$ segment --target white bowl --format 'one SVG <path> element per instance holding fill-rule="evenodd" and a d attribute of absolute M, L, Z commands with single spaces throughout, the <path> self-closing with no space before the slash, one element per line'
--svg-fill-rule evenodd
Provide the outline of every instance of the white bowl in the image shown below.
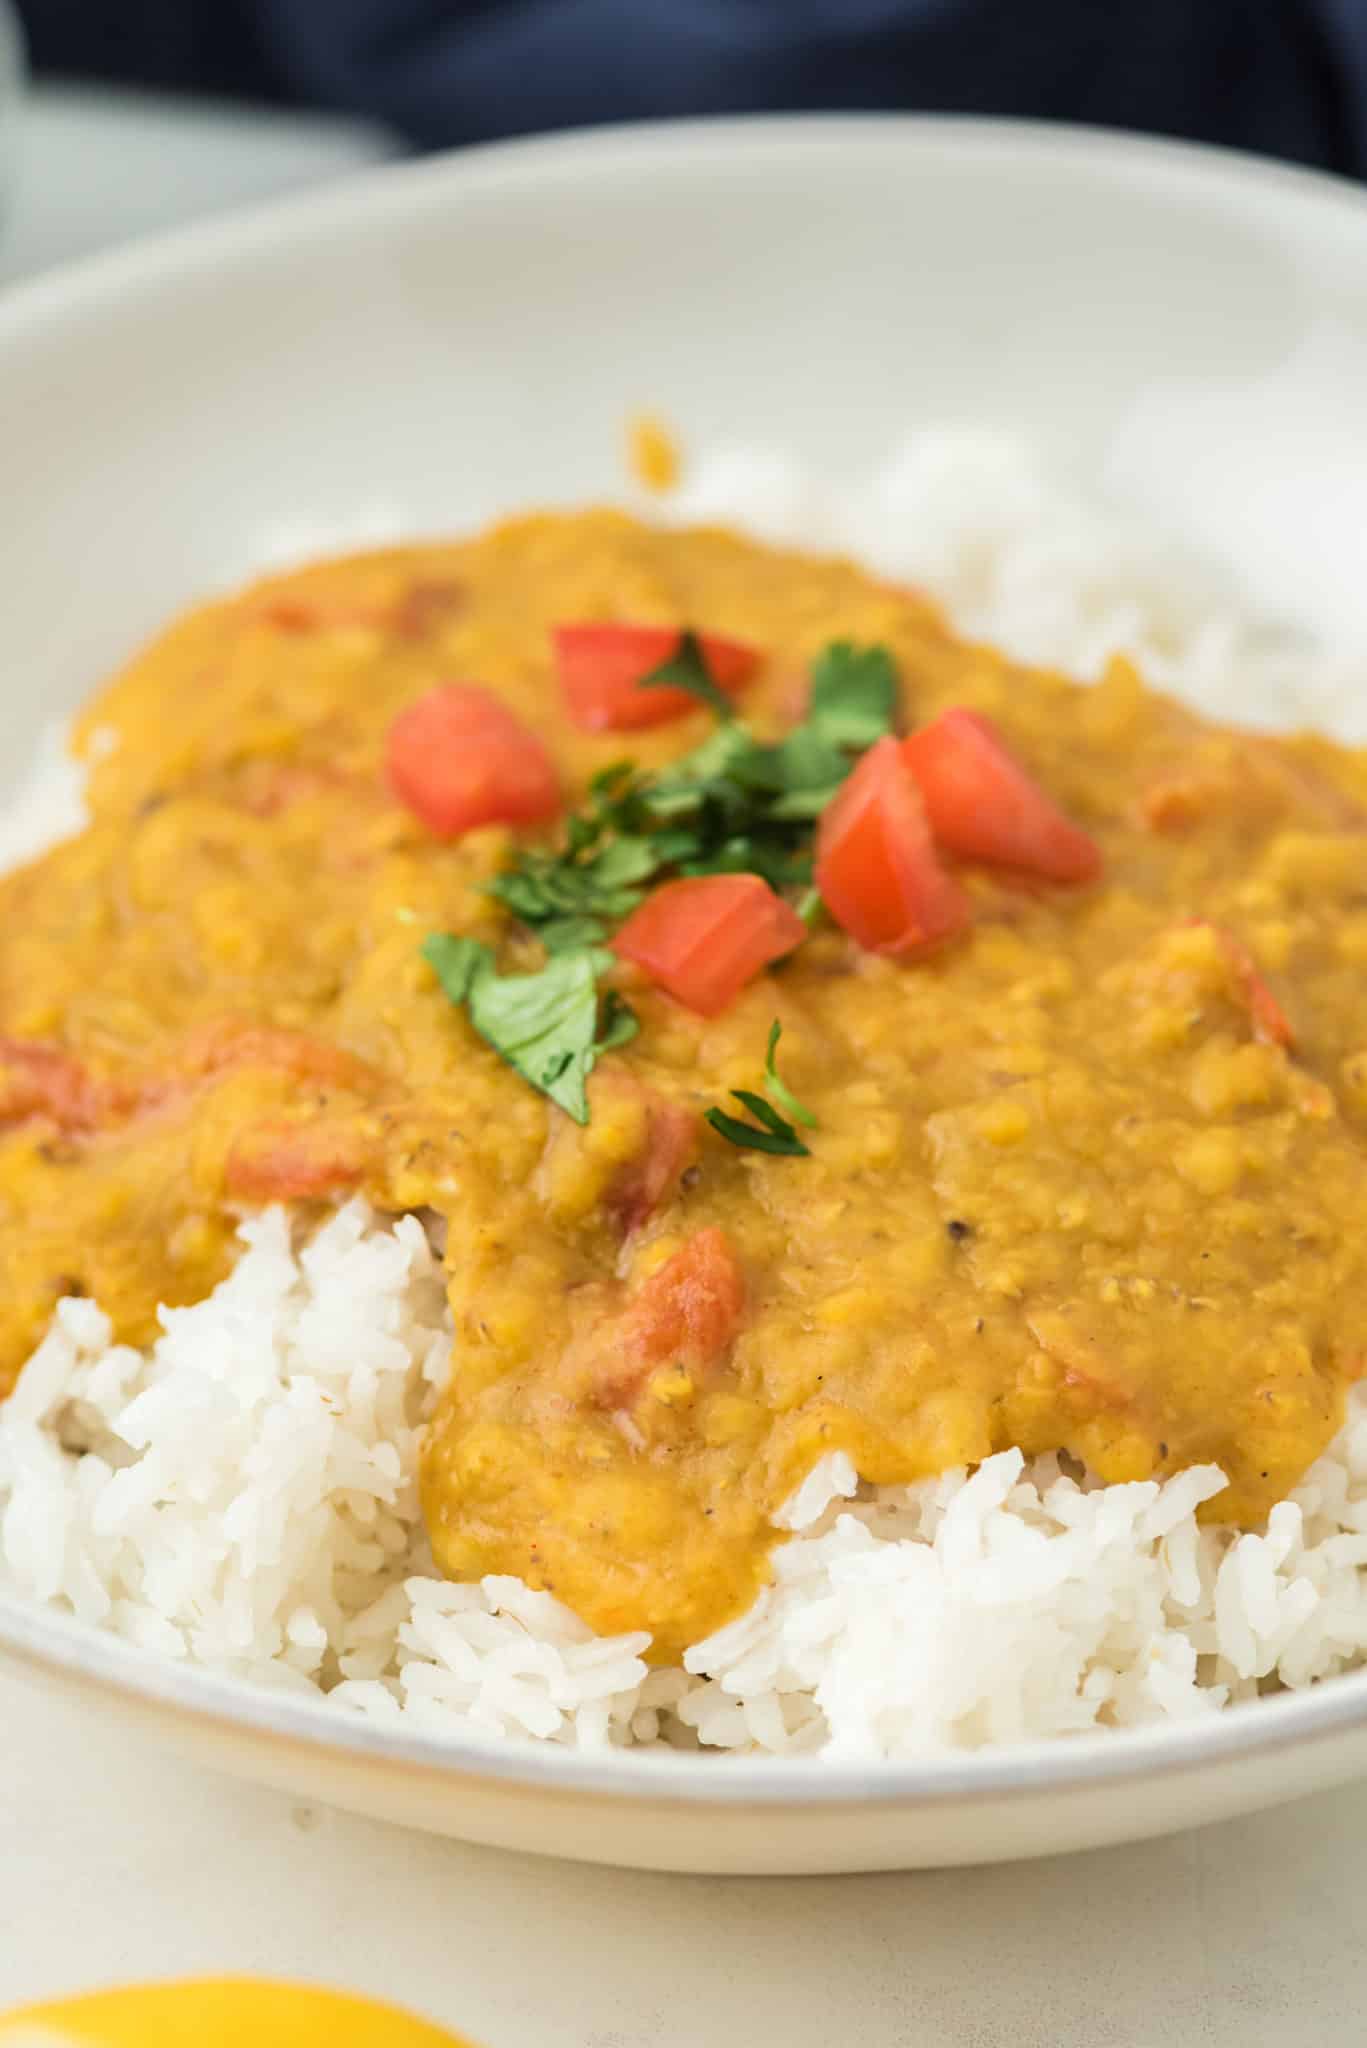
<path fill-rule="evenodd" d="M 1367 201 L 1332 182 L 1207 151 L 980 121 L 786 120 L 614 131 L 507 146 L 381 173 L 232 222 L 146 245 L 34 285 L 0 305 L 0 585 L 5 591 L 0 758 L 14 760 L 42 721 L 69 710 L 129 645 L 182 603 L 271 559 L 403 530 L 460 528 L 517 503 L 612 491 L 623 411 L 649 402 L 699 440 L 767 439 L 840 471 L 866 467 L 892 431 L 945 417 L 1020 428 L 1112 475 L 1257 585 L 1261 602 L 1367 640 Z M 38 1613 L 0 1604 L 0 1648 L 194 1755 L 313 1798 L 488 1842 L 660 1868 L 747 1872 L 867 1869 L 1017 1857 L 1149 1835 L 1284 1799 L 1367 1770 L 1367 1676 L 1189 1725 L 880 1767 L 496 1749 L 379 1730 L 311 1703 L 245 1692 Z"/>

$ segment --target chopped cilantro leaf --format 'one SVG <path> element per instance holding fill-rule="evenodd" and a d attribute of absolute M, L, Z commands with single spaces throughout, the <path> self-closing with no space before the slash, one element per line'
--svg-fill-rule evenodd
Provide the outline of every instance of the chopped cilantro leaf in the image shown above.
<path fill-rule="evenodd" d="M 675 652 L 637 683 L 636 688 L 670 687 L 683 690 L 711 708 L 723 722 L 733 717 L 732 704 L 714 681 L 709 671 L 700 639 L 692 630 L 684 630 Z"/>
<path fill-rule="evenodd" d="M 638 770 L 630 760 L 615 761 L 593 778 L 584 804 L 568 819 L 560 845 L 524 847 L 511 868 L 493 880 L 489 890 L 543 942 L 553 961 L 605 941 L 654 884 L 671 877 L 755 872 L 779 892 L 804 891 L 802 916 L 809 925 L 820 912 L 811 900 L 813 825 L 846 778 L 857 755 L 890 728 L 896 701 L 896 673 L 884 648 L 835 641 L 813 663 L 810 708 L 805 721 L 775 744 L 762 740 L 738 720 L 708 674 L 698 637 L 685 631 L 673 656 L 646 681 L 686 688 L 717 709 L 722 721 L 700 745 L 656 774 Z"/>
<path fill-rule="evenodd" d="M 721 1136 L 738 1149 L 754 1150 L 781 1156 L 809 1156 L 809 1149 L 789 1124 L 779 1134 L 748 1123 L 714 1107 L 705 1112 L 705 1120 Z"/>
<path fill-rule="evenodd" d="M 652 814 L 668 816 L 695 810 L 707 799 L 734 801 L 745 790 L 779 788 L 770 758 L 775 750 L 765 746 L 735 720 L 718 727 L 702 744 L 664 770 L 642 794 Z"/>
<path fill-rule="evenodd" d="M 582 925 L 587 936 L 605 937 L 607 924 L 624 918 L 641 899 L 641 884 L 654 877 L 661 859 L 652 841 L 626 836 L 611 839 L 592 853 L 586 844 L 560 855 L 531 850 L 523 854 L 519 866 L 496 878 L 488 887 L 523 922 L 538 930 L 552 950 L 564 949 L 564 937 L 553 943 L 547 932 Z"/>
<path fill-rule="evenodd" d="M 600 1054 L 617 1048 L 633 1040 L 639 1032 L 639 1020 L 629 1004 L 615 991 L 608 991 L 604 999 L 601 1032 L 595 1044 L 595 1052 Z"/>
<path fill-rule="evenodd" d="M 623 836 L 614 839 L 595 856 L 586 871 L 591 876 L 594 888 L 600 892 L 610 892 L 635 885 L 649 878 L 659 865 L 659 850 L 655 843 L 644 838 Z"/>
<path fill-rule="evenodd" d="M 731 1091 L 733 1098 L 754 1115 L 761 1124 L 776 1136 L 784 1137 L 791 1127 L 778 1111 L 760 1095 L 750 1090 L 739 1089 Z"/>
<path fill-rule="evenodd" d="M 445 933 L 430 933 L 424 941 L 421 950 L 423 956 L 433 968 L 446 994 L 453 1003 L 459 1005 L 465 1002 L 476 974 L 492 964 L 492 954 L 487 946 L 478 941 Z"/>
<path fill-rule="evenodd" d="M 797 914 L 811 932 L 821 920 L 825 907 L 820 892 L 813 886 L 809 886 L 795 905 Z"/>
<path fill-rule="evenodd" d="M 812 864 L 810 856 L 799 852 L 788 852 L 784 844 L 761 835 L 751 838 L 741 835 L 714 845 L 700 857 L 679 862 L 679 872 L 686 876 L 700 876 L 721 873 L 756 873 L 778 892 L 807 884 L 811 880 Z"/>
<path fill-rule="evenodd" d="M 770 809 L 774 819 L 810 821 L 819 815 L 848 775 L 852 765 L 845 752 L 814 724 L 807 723 L 788 736 L 775 751 L 778 759 L 780 792 Z"/>
<path fill-rule="evenodd" d="M 704 841 L 696 830 L 685 827 L 656 832 L 651 842 L 661 865 L 677 864 L 700 855 L 703 851 Z"/>
<path fill-rule="evenodd" d="M 632 782 L 636 773 L 634 762 L 624 758 L 608 765 L 593 776 L 589 786 L 591 794 L 596 798 L 608 798 L 621 794 L 626 786 Z"/>
<path fill-rule="evenodd" d="M 809 1127 L 816 1127 L 816 1118 L 792 1093 L 776 1072 L 775 1057 L 782 1026 L 776 1018 L 770 1028 L 764 1070 L 769 1091 L 789 1114 L 787 1118 L 764 1097 L 748 1089 L 731 1090 L 732 1096 L 756 1120 L 751 1124 L 716 1107 L 706 1111 L 706 1121 L 733 1146 L 781 1156 L 811 1156 L 789 1117 Z"/>
<path fill-rule="evenodd" d="M 472 1027 L 528 1081 L 551 1098 L 580 1125 L 588 1123 L 586 1083 L 598 1056 L 634 1036 L 637 1020 L 621 997 L 611 992 L 604 1003 L 603 1030 L 599 1033 L 598 975 L 611 960 L 600 948 L 582 945 L 552 955 L 545 967 L 534 973 L 506 976 L 498 974 L 491 949 L 477 941 L 435 932 L 424 941 L 422 951 L 452 1002 L 466 1008 Z"/>
<path fill-rule="evenodd" d="M 847 641 L 831 642 L 814 661 L 807 723 L 824 739 L 838 747 L 865 750 L 892 729 L 897 699 L 897 682 L 894 664 L 886 649 L 876 644 L 861 648 Z"/>
<path fill-rule="evenodd" d="M 558 954 L 584 947 L 596 947 L 609 935 L 603 919 L 585 915 L 568 914 L 560 917 L 553 917 L 537 925 L 537 935 L 549 954 Z"/>

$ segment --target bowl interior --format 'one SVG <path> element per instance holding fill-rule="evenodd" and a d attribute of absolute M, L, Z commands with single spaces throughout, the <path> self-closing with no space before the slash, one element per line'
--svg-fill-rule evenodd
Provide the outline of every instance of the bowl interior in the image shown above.
<path fill-rule="evenodd" d="M 7 751 L 44 712 L 69 708 L 110 664 L 176 606 L 266 563 L 402 531 L 458 529 L 510 506 L 614 490 L 623 413 L 645 403 L 675 419 L 689 439 L 770 441 L 837 471 L 864 467 L 906 426 L 942 419 L 1023 428 L 1138 495 L 1257 583 L 1261 601 L 1367 639 L 1367 476 L 1344 429 L 1367 387 L 1367 202 L 1326 182 L 1198 152 L 981 123 L 776 121 L 596 135 L 500 148 L 390 172 L 113 259 L 15 296 L 0 314 L 0 430 L 6 476 L 23 482 L 3 529 L 8 673 L 0 730 Z"/>
<path fill-rule="evenodd" d="M 182 604 L 265 565 L 406 532 L 451 531 L 528 502 L 616 494 L 622 418 L 636 405 L 664 412 L 692 442 L 774 443 L 838 474 L 866 469 L 908 427 L 947 421 L 1019 430 L 1125 492 L 1244 581 L 1263 608 L 1367 648 L 1367 469 L 1351 432 L 1367 383 L 1367 202 L 1325 181 L 1200 151 L 995 124 L 891 120 L 766 122 L 619 132 L 499 148 L 393 171 L 111 258 L 29 288 L 0 308 L 0 442 L 7 488 L 0 537 L 7 628 L 0 682 L 0 757 L 13 761 L 46 719 L 67 713 L 136 640 Z"/>

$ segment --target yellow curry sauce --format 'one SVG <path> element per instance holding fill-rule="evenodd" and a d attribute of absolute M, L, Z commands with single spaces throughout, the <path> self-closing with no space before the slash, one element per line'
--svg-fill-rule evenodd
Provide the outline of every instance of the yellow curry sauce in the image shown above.
<path fill-rule="evenodd" d="M 596 512 L 519 519 L 467 544 L 402 548 L 276 578 L 177 623 L 112 684 L 83 720 L 93 824 L 0 885 L 0 1388 L 8 1387 L 64 1291 L 97 1296 L 127 1340 L 150 1339 L 157 1305 L 199 1299 L 230 1265 L 236 1217 L 276 1193 L 361 1188 L 383 1211 L 421 1210 L 446 1221 L 456 1359 L 424 1454 L 424 1506 L 437 1561 L 455 1577 L 507 1571 L 554 1592 L 599 1630 L 647 1627 L 666 1655 L 745 1608 L 766 1576 L 776 1510 L 822 1453 L 843 1448 L 870 1481 L 908 1481 L 1006 1448 L 1065 1449 L 1113 1481 L 1217 1461 L 1231 1479 L 1213 1514 L 1256 1522 L 1329 1441 L 1364 1355 L 1367 1277 L 1367 757 L 1309 736 L 1277 741 L 1214 728 L 1147 690 L 1123 660 L 1089 690 L 954 639 L 930 605 L 840 563 L 767 550 L 721 531 L 665 532 Z M 827 928 L 709 1021 L 619 969 L 642 1029 L 597 1068 L 582 1129 L 504 1065 L 442 993 L 418 948 L 433 929 L 486 939 L 507 967 L 534 967 L 541 951 L 485 891 L 511 846 L 501 829 L 441 845 L 387 793 L 379 763 L 393 716 L 440 680 L 477 680 L 497 693 L 551 745 L 571 799 L 624 753 L 651 767 L 699 744 L 706 712 L 649 732 L 585 736 L 563 713 L 547 637 L 558 621 L 596 618 L 699 626 L 764 651 L 744 715 L 771 736 L 800 716 L 807 664 L 833 638 L 882 643 L 896 659 L 907 728 L 957 704 L 989 713 L 1037 780 L 1103 847 L 1101 882 L 1066 891 L 965 867 L 974 928 L 932 958 L 887 961 Z M 718 1372 L 665 1363 L 620 1397 L 604 1395 L 617 1337 L 646 1279 L 710 1226 L 724 1230 L 745 1278 L 740 1335 Z M 776 1016 L 786 1081 L 818 1117 L 805 1160 L 737 1151 L 700 1122 L 732 1086 L 755 1087 Z M 693 1161 L 642 1219 L 621 1204 L 662 1100 L 699 1118 Z M 1261 1033 L 1240 946 L 1274 990 L 1295 1035 L 1289 1050 Z"/>

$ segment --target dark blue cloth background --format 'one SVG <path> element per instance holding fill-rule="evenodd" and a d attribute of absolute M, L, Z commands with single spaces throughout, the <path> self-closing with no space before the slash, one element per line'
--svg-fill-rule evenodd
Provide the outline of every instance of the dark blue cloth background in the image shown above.
<path fill-rule="evenodd" d="M 1000 112 L 1089 121 L 1235 144 L 1362 176 L 1367 173 L 1367 0 L 18 0 L 39 69 L 314 105 L 383 119 L 421 148 L 624 118 L 758 110 L 903 108 Z"/>

